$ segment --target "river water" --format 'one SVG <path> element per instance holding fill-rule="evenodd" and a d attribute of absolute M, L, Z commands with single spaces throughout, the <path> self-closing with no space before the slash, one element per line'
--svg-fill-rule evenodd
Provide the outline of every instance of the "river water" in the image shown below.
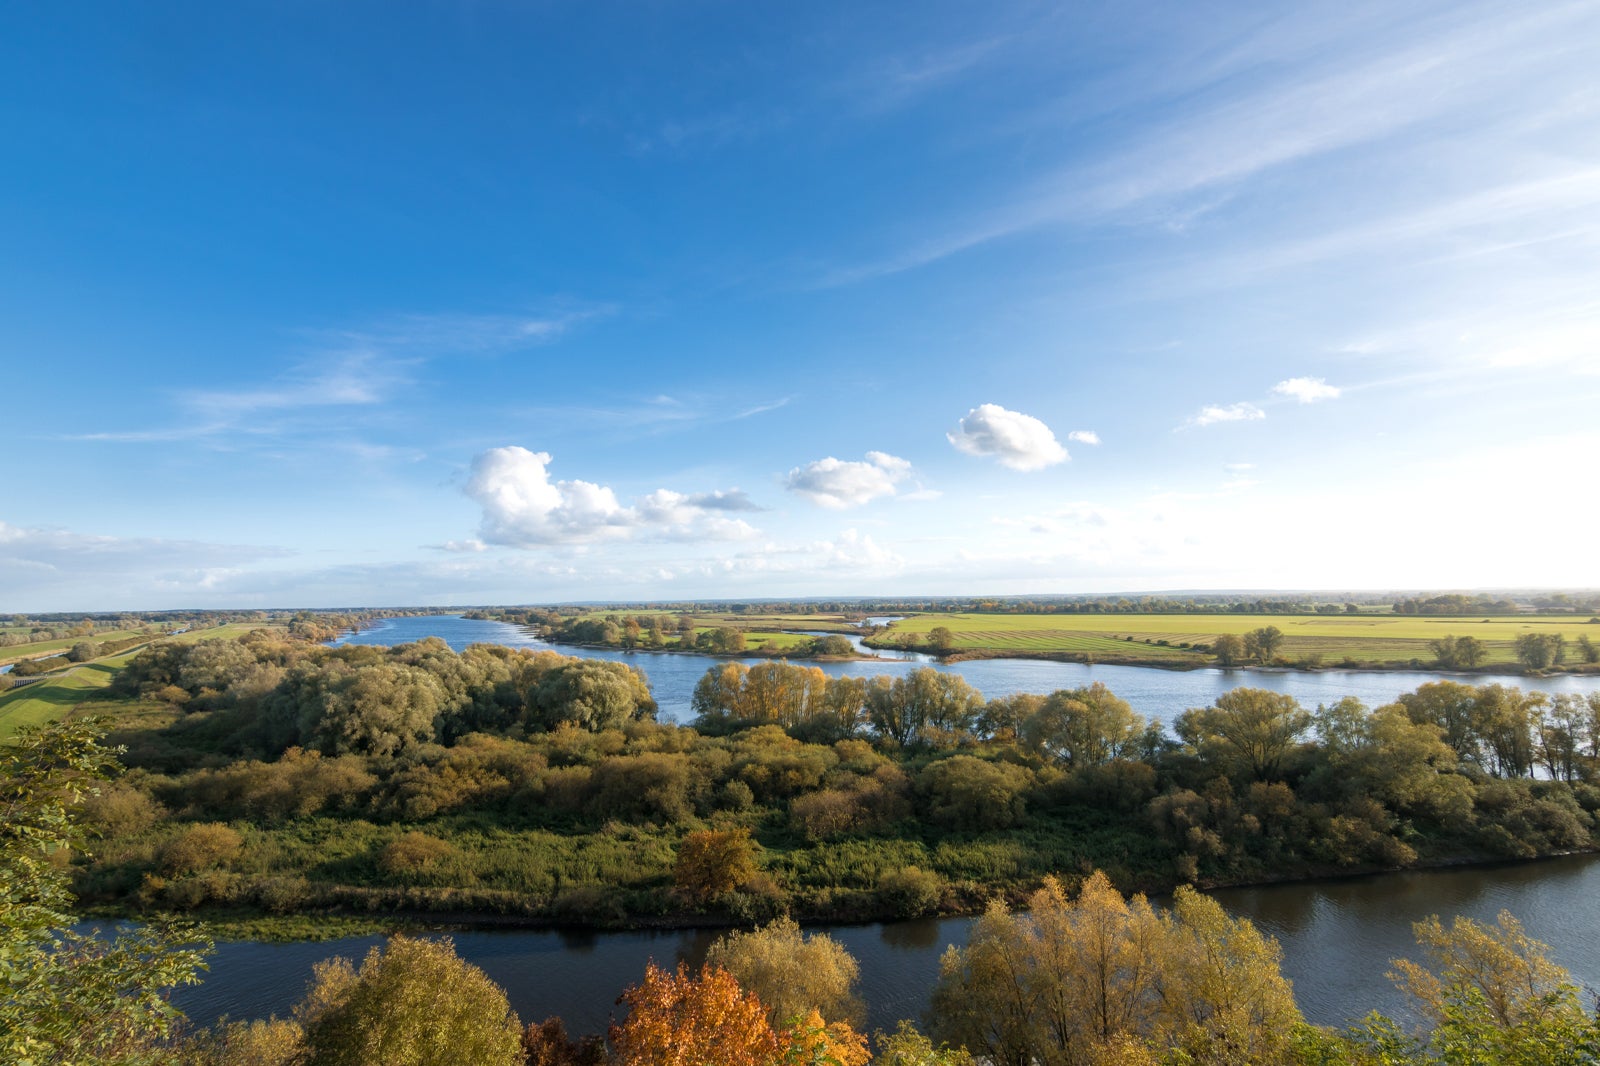
<path fill-rule="evenodd" d="M 1600 856 L 1575 856 L 1530 863 L 1412 872 L 1217 891 L 1214 895 L 1232 914 L 1249 917 L 1283 946 L 1283 967 L 1309 1020 L 1327 1025 L 1354 1021 L 1373 1008 L 1404 1017 L 1407 1005 L 1384 976 L 1394 958 L 1415 954 L 1411 924 L 1435 913 L 1492 921 L 1503 908 L 1518 916 L 1530 934 L 1553 945 L 1553 957 L 1590 991 L 1600 986 Z M 574 1033 L 604 1031 L 621 990 L 640 979 L 648 959 L 670 967 L 681 959 L 696 966 L 718 933 L 703 931 L 604 933 L 500 931 L 455 933 L 456 949 L 504 987 L 524 1022 L 560 1014 Z M 958 664 L 959 671 L 989 696 L 1022 691 L 1045 692 L 1101 679 L 1145 714 L 1166 719 L 1242 683 L 1274 688 L 1313 704 L 1352 694 L 1376 705 L 1435 677 L 1427 674 L 1332 672 L 1317 675 L 1211 670 L 1182 672 L 1027 661 L 984 660 Z M 178 991 L 174 1002 L 198 1022 L 286 1015 L 303 993 L 314 962 L 338 953 L 358 959 L 381 938 L 369 937 L 318 943 L 222 943 L 203 985 Z M 971 919 L 955 918 L 824 928 L 859 960 L 868 1029 L 890 1029 L 902 1017 L 923 1021 L 945 946 L 965 943 Z M 546 647 L 516 626 L 445 617 L 391 619 L 346 641 L 390 645 L 436 633 L 458 648 L 476 641 Z M 701 657 L 584 651 L 580 653 L 644 666 L 667 718 L 686 718 L 692 686 L 712 660 Z M 824 664 L 829 673 L 903 672 L 916 662 Z M 1600 687 L 1600 678 L 1537 681 L 1549 691 L 1588 691 Z M 1474 683 L 1530 684 L 1527 678 L 1479 678 Z"/>
<path fill-rule="evenodd" d="M 1577 856 L 1524 864 L 1388 874 L 1341 880 L 1221 890 L 1213 893 L 1232 914 L 1249 917 L 1283 945 L 1283 968 L 1308 1019 L 1324 1025 L 1354 1021 L 1373 1008 L 1404 1018 L 1407 1004 L 1384 977 L 1393 958 L 1416 955 L 1411 924 L 1432 914 L 1463 915 L 1491 922 L 1502 908 L 1516 914 L 1531 935 L 1554 945 L 1553 957 L 1591 991 L 1600 985 L 1600 856 Z M 506 989 L 512 1005 L 525 1022 L 561 1015 L 572 1032 L 603 1032 L 619 992 L 640 979 L 648 960 L 670 967 L 680 960 L 697 965 L 718 933 L 709 931 L 582 933 L 543 931 L 497 931 L 454 933 L 457 951 Z M 221 943 L 203 985 L 178 990 L 173 1001 L 196 1022 L 207 1023 L 224 1014 L 236 1019 L 286 1015 L 304 992 L 314 962 L 339 954 L 358 960 L 382 938 L 364 937 L 317 943 Z M 823 928 L 858 959 L 869 1028 L 890 1030 L 901 1017 L 923 1022 L 945 946 L 964 945 L 971 919 L 953 918 Z"/>
<path fill-rule="evenodd" d="M 923 664 L 959 674 L 988 698 L 1024 692 L 1044 693 L 1102 682 L 1144 716 L 1168 723 L 1188 708 L 1206 706 L 1233 687 L 1248 686 L 1288 693 L 1309 708 L 1353 695 L 1370 706 L 1379 706 L 1442 675 L 1422 672 L 1329 670 L 1316 672 L 1209 668 L 1187 670 L 1016 659 L 972 660 L 946 665 L 912 652 L 905 657 L 817 663 L 831 676 L 901 675 Z M 640 652 L 561 646 L 541 641 L 526 628 L 502 623 L 445 615 L 383 619 L 372 628 L 342 638 L 337 643 L 392 645 L 438 635 L 458 651 L 475 641 L 547 650 L 627 663 L 642 670 L 649 679 L 663 721 L 688 722 L 693 688 L 710 666 L 727 660 L 708 656 L 663 652 Z M 1553 693 L 1600 691 L 1600 675 L 1537 677 L 1473 674 L 1456 678 L 1475 685 L 1497 683 Z M 753 664 L 769 660 L 749 658 L 738 661 Z"/>

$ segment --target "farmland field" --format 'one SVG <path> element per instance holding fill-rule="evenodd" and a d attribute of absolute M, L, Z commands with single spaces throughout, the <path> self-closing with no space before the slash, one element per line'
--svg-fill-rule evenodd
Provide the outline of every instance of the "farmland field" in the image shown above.
<path fill-rule="evenodd" d="M 29 726 L 42 725 L 61 717 L 108 685 L 115 674 L 142 649 L 134 648 L 122 653 L 45 676 L 0 695 L 0 742 L 7 740 L 19 729 Z M 194 630 L 167 639 L 187 643 L 213 639 L 236 638 L 256 628 L 275 628 L 241 623 L 231 623 L 213 628 Z"/>
<path fill-rule="evenodd" d="M 7 740 L 18 730 L 28 726 L 43 725 L 60 717 L 108 685 L 115 674 L 137 651 L 131 651 L 118 656 L 73 668 L 17 688 L 0 696 L 0 742 Z"/>
<path fill-rule="evenodd" d="M 125 639 L 145 634 L 143 629 L 131 629 L 97 633 L 92 635 L 33 642 L 0 648 L 0 664 L 69 650 L 72 646 L 80 642 L 101 643 Z M 26 631 L 12 628 L 8 631 L 26 633 Z"/>
<path fill-rule="evenodd" d="M 1199 662 L 1209 661 L 1209 655 L 1187 650 L 1181 645 L 1207 645 L 1221 634 L 1242 634 L 1272 624 L 1285 634 L 1280 656 L 1292 662 L 1318 657 L 1330 665 L 1348 659 L 1363 663 L 1406 664 L 1435 660 L 1429 642 L 1448 636 L 1471 636 L 1486 643 L 1489 654 L 1486 665 L 1515 663 L 1514 641 L 1525 633 L 1560 633 L 1571 647 L 1583 634 L 1600 643 L 1600 625 L 1575 616 L 1432 617 L 1364 614 L 1358 615 L 1115 615 L 923 614 L 894 623 L 876 642 L 925 646 L 929 632 L 940 625 L 952 631 L 954 651 L 1025 654 L 1106 655 Z"/>

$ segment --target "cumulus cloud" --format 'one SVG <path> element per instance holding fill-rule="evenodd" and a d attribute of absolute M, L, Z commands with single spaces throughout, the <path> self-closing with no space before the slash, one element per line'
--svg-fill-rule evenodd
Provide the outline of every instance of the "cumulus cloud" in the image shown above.
<path fill-rule="evenodd" d="M 1342 390 L 1338 387 L 1329 385 L 1323 378 L 1295 377 L 1280 382 L 1273 386 L 1272 392 L 1277 395 L 1294 399 L 1303 404 L 1338 398 Z"/>
<path fill-rule="evenodd" d="M 579 544 L 611 539 L 623 539 L 646 533 L 670 538 L 741 539 L 756 533 L 744 520 L 726 517 L 729 510 L 753 510 L 756 506 L 739 490 L 691 496 L 662 488 L 624 507 L 611 488 L 582 480 L 551 481 L 548 469 L 551 455 L 516 446 L 489 449 L 474 458 L 465 491 L 484 510 L 479 540 L 486 544 L 525 548 L 556 544 Z"/>
<path fill-rule="evenodd" d="M 1045 423 L 1031 416 L 992 404 L 982 404 L 968 412 L 955 432 L 947 433 L 947 439 L 959 450 L 970 455 L 995 458 L 1006 467 L 1022 471 L 1036 470 L 1067 461 L 1070 456 Z"/>
<path fill-rule="evenodd" d="M 1248 402 L 1240 402 L 1229 405 L 1207 405 L 1197 414 L 1193 416 L 1179 428 L 1200 428 L 1220 423 L 1262 420 L 1267 416 L 1262 409 Z"/>
<path fill-rule="evenodd" d="M 1068 433 L 1068 440 L 1075 442 L 1093 446 L 1097 446 L 1101 444 L 1101 439 L 1096 431 L 1090 430 L 1075 430 Z"/>
<path fill-rule="evenodd" d="M 880 451 L 867 452 L 864 462 L 840 460 L 831 456 L 791 470 L 786 479 L 786 488 L 804 496 L 820 506 L 832 509 L 844 509 L 862 505 L 880 497 L 894 496 L 897 484 L 910 476 L 912 469 L 909 461 Z"/>

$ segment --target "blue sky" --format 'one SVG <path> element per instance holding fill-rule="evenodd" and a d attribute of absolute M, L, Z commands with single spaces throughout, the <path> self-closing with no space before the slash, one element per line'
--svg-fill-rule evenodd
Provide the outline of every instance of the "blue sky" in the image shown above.
<path fill-rule="evenodd" d="M 0 15 L 0 411 L 11 475 L 0 495 L 0 611 L 1242 588 L 1600 586 L 1600 501 L 1600 3 L 872 4 L 280 3 L 13 6 Z"/>

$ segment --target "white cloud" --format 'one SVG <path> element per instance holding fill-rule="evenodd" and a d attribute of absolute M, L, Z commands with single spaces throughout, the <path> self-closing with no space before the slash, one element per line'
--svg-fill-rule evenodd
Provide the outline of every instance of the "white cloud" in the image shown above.
<path fill-rule="evenodd" d="M 514 445 L 487 450 L 474 458 L 465 492 L 484 509 L 479 539 L 486 544 L 525 548 L 556 544 L 578 544 L 629 538 L 642 531 L 671 539 L 743 539 L 755 535 L 756 530 L 743 520 L 728 517 L 727 511 L 757 509 L 739 490 L 692 496 L 663 488 L 639 499 L 630 508 L 622 505 L 611 488 L 582 480 L 551 481 L 547 467 L 552 456 Z"/>
<path fill-rule="evenodd" d="M 1267 416 L 1262 409 L 1248 402 L 1240 402 L 1229 405 L 1207 405 L 1178 428 L 1200 428 L 1219 423 L 1262 420 Z"/>
<path fill-rule="evenodd" d="M 1068 433 L 1067 440 L 1093 446 L 1099 446 L 1102 442 L 1098 433 L 1092 430 L 1075 430 Z"/>
<path fill-rule="evenodd" d="M 832 509 L 844 509 L 862 505 L 881 497 L 894 496 L 897 484 L 911 474 L 911 464 L 907 460 L 878 451 L 867 452 L 865 462 L 840 460 L 831 456 L 791 470 L 786 479 L 786 488 L 804 496 L 820 506 Z"/>
<path fill-rule="evenodd" d="M 1295 377 L 1280 382 L 1273 386 L 1272 392 L 1277 395 L 1292 398 L 1303 404 L 1339 398 L 1342 390 L 1338 387 L 1329 385 L 1323 378 Z"/>
<path fill-rule="evenodd" d="M 1030 471 L 1067 461 L 1070 457 L 1046 424 L 1034 417 L 993 404 L 983 404 L 968 412 L 955 432 L 947 433 L 947 439 L 959 450 L 970 455 L 995 458 L 1003 465 L 1015 470 Z"/>

